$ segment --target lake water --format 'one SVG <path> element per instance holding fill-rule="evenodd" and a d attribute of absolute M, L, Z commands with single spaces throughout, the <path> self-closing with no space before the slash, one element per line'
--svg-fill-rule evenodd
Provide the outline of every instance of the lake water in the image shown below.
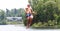
<path fill-rule="evenodd" d="M 60 31 L 60 29 L 31 29 L 33 28 L 26 29 L 26 27 L 22 25 L 0 25 L 0 31 Z"/>

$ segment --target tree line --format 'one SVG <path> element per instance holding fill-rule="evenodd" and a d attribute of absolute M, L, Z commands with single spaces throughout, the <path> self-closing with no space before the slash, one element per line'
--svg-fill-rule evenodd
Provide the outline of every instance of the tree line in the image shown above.
<path fill-rule="evenodd" d="M 22 17 L 24 19 L 23 17 L 25 16 L 24 12 L 25 13 L 23 8 L 20 8 L 18 9 L 15 8 L 10 10 L 8 9 L 6 9 L 6 13 L 3 9 L 0 9 L 0 25 L 4 25 L 5 24 L 6 26 L 7 22 L 7 18 L 5 17 Z"/>
<path fill-rule="evenodd" d="M 32 24 L 33 27 L 44 27 L 47 26 L 45 27 L 52 26 L 55 28 L 55 26 L 59 26 L 60 28 L 60 3 L 59 5 L 60 0 L 33 0 L 28 2 L 30 3 L 30 4 L 33 10 L 34 11 L 38 13 L 34 15 L 34 18 Z"/>

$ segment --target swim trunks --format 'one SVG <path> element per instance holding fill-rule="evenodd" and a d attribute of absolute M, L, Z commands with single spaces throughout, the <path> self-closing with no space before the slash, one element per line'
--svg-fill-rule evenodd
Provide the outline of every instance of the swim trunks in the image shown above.
<path fill-rule="evenodd" d="M 27 17 L 31 16 L 31 14 L 29 13 L 27 13 L 26 16 Z"/>

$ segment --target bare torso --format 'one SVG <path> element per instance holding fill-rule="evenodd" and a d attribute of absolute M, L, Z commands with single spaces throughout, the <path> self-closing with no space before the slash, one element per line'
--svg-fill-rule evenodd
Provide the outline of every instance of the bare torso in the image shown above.
<path fill-rule="evenodd" d="M 30 8 L 27 8 L 26 13 L 28 13 L 32 14 L 32 12 Z"/>

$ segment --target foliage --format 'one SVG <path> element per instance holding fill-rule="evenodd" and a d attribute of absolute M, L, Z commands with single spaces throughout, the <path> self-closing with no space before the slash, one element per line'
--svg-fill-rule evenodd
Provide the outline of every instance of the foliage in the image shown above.
<path fill-rule="evenodd" d="M 22 17 L 23 20 L 25 20 L 25 12 L 23 8 L 20 8 L 18 9 L 15 8 L 10 10 L 8 8 L 6 11 L 6 17 Z M 17 22 L 20 23 L 18 22 L 20 21 L 13 22 L 13 21 L 10 23 L 14 24 L 15 23 L 16 24 Z M 10 22 L 11 21 L 8 22 L 7 20 L 8 25 Z"/>
<path fill-rule="evenodd" d="M 37 25 L 39 22 L 42 22 L 42 25 L 44 25 L 45 23 L 48 24 L 46 26 L 48 25 L 48 26 L 55 26 L 55 25 L 58 25 L 60 22 L 59 21 L 60 21 L 60 6 L 59 6 L 60 4 L 59 3 L 60 1 L 59 0 L 32 0 L 32 2 L 31 1 L 28 2 L 31 4 L 31 7 L 32 7 L 33 11 L 36 11 L 37 13 L 36 15 L 34 15 L 33 23 L 32 24 L 33 24 L 33 26 L 36 26 L 37 25 L 39 27 L 39 25 Z M 31 4 L 32 3 L 32 4 Z M 37 23 L 37 24 L 36 23 Z M 41 25 L 41 24 L 40 25 Z M 44 27 L 44 26 L 43 27 Z"/>
<path fill-rule="evenodd" d="M 17 9 L 16 8 L 14 9 L 8 10 L 7 8 L 6 15 L 8 17 L 23 17 L 24 15 L 24 9 L 23 8 Z"/>
<path fill-rule="evenodd" d="M 3 24 L 5 25 L 6 23 L 5 16 L 5 12 L 4 11 L 0 9 L 0 25 L 4 25 Z"/>
<path fill-rule="evenodd" d="M 8 23 L 6 17 L 23 17 L 23 21 L 25 18 L 25 13 L 23 8 L 18 9 L 14 8 L 16 9 L 10 9 L 12 10 L 6 9 L 6 13 L 5 11 L 0 9 L 0 25 L 4 25 L 9 23 L 9 21 Z M 10 22 L 15 24 L 20 22 L 18 22 L 18 21 L 16 22 Z"/>

